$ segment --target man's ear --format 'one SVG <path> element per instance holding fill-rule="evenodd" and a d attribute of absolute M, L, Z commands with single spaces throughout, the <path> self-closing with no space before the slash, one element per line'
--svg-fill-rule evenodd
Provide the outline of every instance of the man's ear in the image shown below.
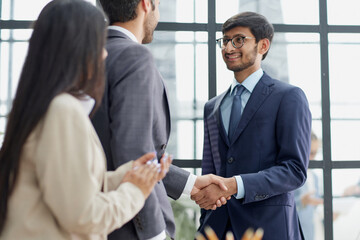
<path fill-rule="evenodd" d="M 143 8 L 146 13 L 150 11 L 152 11 L 152 7 L 151 0 L 141 0 L 141 4 L 140 2 L 142 8 Z"/>
<path fill-rule="evenodd" d="M 269 39 L 265 38 L 263 39 L 261 39 L 258 44 L 259 48 L 259 53 L 263 55 L 268 51 L 270 47 L 270 43 Z"/>

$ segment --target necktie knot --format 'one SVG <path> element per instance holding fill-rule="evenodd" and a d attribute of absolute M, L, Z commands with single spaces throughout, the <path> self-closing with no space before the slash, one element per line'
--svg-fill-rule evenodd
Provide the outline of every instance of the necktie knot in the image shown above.
<path fill-rule="evenodd" d="M 243 85 L 238 84 L 235 88 L 234 90 L 235 94 L 234 96 L 242 96 L 240 95 L 244 92 L 245 88 Z"/>

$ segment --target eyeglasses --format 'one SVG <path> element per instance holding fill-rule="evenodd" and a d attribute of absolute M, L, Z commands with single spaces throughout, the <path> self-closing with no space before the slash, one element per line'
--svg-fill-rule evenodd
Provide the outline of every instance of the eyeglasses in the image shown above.
<path fill-rule="evenodd" d="M 216 42 L 221 49 L 225 49 L 230 40 L 234 48 L 240 48 L 244 45 L 245 41 L 245 39 L 256 39 L 253 37 L 249 37 L 238 35 L 237 35 L 232 38 L 220 38 L 216 40 Z"/>

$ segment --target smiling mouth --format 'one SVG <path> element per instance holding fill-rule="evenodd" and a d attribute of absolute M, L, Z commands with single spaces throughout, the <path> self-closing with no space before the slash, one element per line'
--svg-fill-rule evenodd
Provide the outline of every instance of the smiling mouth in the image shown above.
<path fill-rule="evenodd" d="M 241 58 L 242 54 L 238 53 L 236 54 L 225 54 L 226 59 L 230 61 L 233 61 L 238 59 Z"/>

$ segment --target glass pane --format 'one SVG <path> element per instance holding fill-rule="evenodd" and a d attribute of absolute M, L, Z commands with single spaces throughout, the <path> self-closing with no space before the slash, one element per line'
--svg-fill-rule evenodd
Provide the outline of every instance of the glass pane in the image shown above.
<path fill-rule="evenodd" d="M 202 119 L 203 115 L 203 107 L 208 98 L 208 65 L 207 42 L 207 33 L 203 32 L 175 32 L 155 31 L 153 43 L 147 45 L 152 52 L 155 58 L 156 64 L 166 83 L 172 119 L 172 127 L 171 138 L 169 142 L 168 151 L 173 154 L 177 158 L 182 158 L 193 159 L 199 155 L 198 152 L 201 151 L 199 147 L 198 141 L 203 141 L 202 133 L 198 137 L 198 124 L 196 119 Z M 191 127 L 185 123 L 191 122 Z M 190 120 L 185 122 L 181 120 Z M 191 152 L 188 151 L 191 146 Z M 196 144 L 194 143 L 195 138 Z"/>
<path fill-rule="evenodd" d="M 160 6 L 160 22 L 179 22 L 194 23 L 192 22 L 201 23 L 207 23 L 207 0 L 169 0 L 165 1 L 161 1 Z"/>
<path fill-rule="evenodd" d="M 11 45 L 13 45 L 12 52 L 12 67 L 11 71 L 12 87 L 12 95 L 10 96 L 14 97 L 15 95 L 19 79 L 23 65 L 27 52 L 28 46 L 28 42 L 16 42 Z"/>
<path fill-rule="evenodd" d="M 319 24 L 319 10 L 318 1 L 310 0 L 299 1 L 277 0 L 259 0 L 255 1 L 251 0 L 230 0 L 226 1 L 220 0 L 216 0 L 216 21 L 219 23 L 223 23 L 229 18 L 237 13 L 247 11 L 251 11 L 259 13 L 265 16 L 271 23 L 290 24 Z M 306 14 L 306 17 L 303 15 Z"/>
<path fill-rule="evenodd" d="M 10 19 L 23 20 L 33 20 L 37 19 L 42 9 L 50 0 L 38 0 L 34 1 L 22 0 L 11 0 L 14 2 L 13 17 Z M 28 10 L 31 9 L 31 11 Z"/>
<path fill-rule="evenodd" d="M 166 83 L 171 109 L 172 118 L 185 118 L 202 117 L 203 113 L 203 106 L 208 98 L 208 66 L 207 43 L 196 40 L 202 39 L 201 34 L 192 32 L 168 32 L 156 31 L 154 35 L 154 40 L 152 44 L 147 45 L 153 53 L 158 67 Z M 206 33 L 201 33 L 206 35 Z"/>
<path fill-rule="evenodd" d="M 320 62 L 320 54 L 319 35 L 311 33 L 276 33 L 273 40 L 272 45 L 266 58 L 262 64 L 262 69 L 272 77 L 299 87 L 304 91 L 308 99 L 313 118 L 317 119 L 321 119 L 321 85 Z M 218 47 L 217 52 L 217 92 L 218 94 L 228 89 L 233 79 L 233 73 L 227 70 L 222 58 L 221 51 Z M 222 33 L 217 33 L 217 37 L 221 37 Z"/>
<path fill-rule="evenodd" d="M 28 41 L 30 38 L 33 30 L 31 29 L 11 29 L 13 30 L 8 29 L 4 29 L 2 30 L 1 31 L 1 41 L 14 41 L 12 40 L 19 41 Z"/>
<path fill-rule="evenodd" d="M 353 239 L 359 239 L 360 235 L 360 225 L 358 221 L 360 214 L 360 169 L 341 169 L 337 170 L 332 170 L 332 177 L 333 181 L 332 185 L 333 191 L 333 215 L 334 219 L 333 223 L 334 235 L 334 240 Z"/>
<path fill-rule="evenodd" d="M 9 48 L 10 44 L 6 42 L 2 42 L 0 43 L 1 49 L 0 48 L 1 53 L 0 64 L 0 98 L 1 102 L 7 101 L 8 97 L 8 90 L 9 70 Z"/>
<path fill-rule="evenodd" d="M 200 120 L 196 122 L 196 150 L 196 159 L 202 159 L 203 155 L 203 151 L 204 133 L 204 125 L 203 120 Z"/>
<path fill-rule="evenodd" d="M 5 117 L 0 117 L 0 147 L 2 146 L 3 140 L 5 129 L 6 120 Z"/>
<path fill-rule="evenodd" d="M 172 150 L 171 154 L 172 153 L 176 159 L 194 159 L 194 123 L 191 121 L 177 121 L 176 126 L 176 149 L 173 149 L 175 150 L 169 149 L 168 151 Z M 175 140 L 174 136 L 173 136 L 172 140 Z"/>
<path fill-rule="evenodd" d="M 2 14 L 1 16 L 2 20 L 7 20 L 11 19 L 20 20 L 33 20 L 37 19 L 42 9 L 46 4 L 50 2 L 50 0 L 38 0 L 34 1 L 24 0 L 2 0 Z M 86 0 L 88 1 L 95 5 L 96 1 L 97 0 Z M 31 9 L 30 11 L 28 10 Z"/>
<path fill-rule="evenodd" d="M 312 123 L 312 131 L 315 136 L 318 140 L 314 143 L 311 144 L 311 150 L 309 159 L 312 160 L 316 161 L 323 160 L 323 150 L 322 145 L 323 147 L 322 130 L 322 121 L 320 120 L 313 120 Z"/>
<path fill-rule="evenodd" d="M 338 119 L 360 119 L 360 102 L 358 70 L 358 65 L 357 61 L 351 61 L 354 57 L 360 55 L 360 34 L 329 34 L 329 68 L 331 107 L 331 117 Z"/>
<path fill-rule="evenodd" d="M 360 160 L 360 150 L 359 146 L 360 138 L 360 120 L 350 120 L 346 121 L 336 120 L 331 120 L 331 137 L 332 159 L 335 160 Z"/>
<path fill-rule="evenodd" d="M 360 1 L 358 0 L 341 0 L 343 1 L 335 0 L 327 0 L 328 19 L 328 23 L 332 25 L 360 25 L 359 8 L 360 10 Z"/>
<path fill-rule="evenodd" d="M 324 240 L 323 209 L 323 184 L 322 186 L 323 173 L 321 169 L 309 169 L 307 173 L 307 179 L 304 185 L 300 188 L 294 191 L 296 206 L 299 217 L 300 222 L 304 235 L 305 239 L 314 240 Z"/>

